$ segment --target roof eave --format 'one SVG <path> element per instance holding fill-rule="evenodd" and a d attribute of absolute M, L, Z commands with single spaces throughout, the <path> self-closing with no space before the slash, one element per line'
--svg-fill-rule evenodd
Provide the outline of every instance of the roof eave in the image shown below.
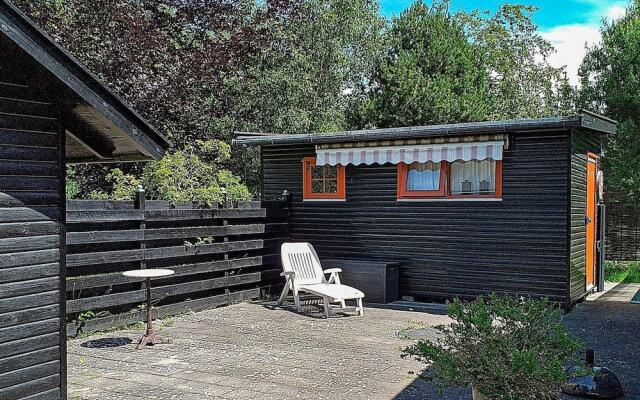
<path fill-rule="evenodd" d="M 133 139 L 140 147 L 140 152 L 154 158 L 160 158 L 171 145 L 169 141 L 147 121 L 132 109 L 118 96 L 107 87 L 94 75 L 43 31 L 8 0 L 0 0 L 0 30 L 19 47 L 33 58 L 52 74 L 76 93 L 88 104 L 109 119 L 125 134 Z"/>

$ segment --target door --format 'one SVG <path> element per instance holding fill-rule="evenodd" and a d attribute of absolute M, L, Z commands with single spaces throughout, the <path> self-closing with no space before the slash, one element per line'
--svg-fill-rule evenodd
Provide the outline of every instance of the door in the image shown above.
<path fill-rule="evenodd" d="M 597 169 L 598 157 L 592 154 L 588 154 L 586 200 L 586 213 L 585 217 L 586 231 L 586 287 L 587 291 L 591 290 L 595 285 L 596 239 L 596 193 Z"/>

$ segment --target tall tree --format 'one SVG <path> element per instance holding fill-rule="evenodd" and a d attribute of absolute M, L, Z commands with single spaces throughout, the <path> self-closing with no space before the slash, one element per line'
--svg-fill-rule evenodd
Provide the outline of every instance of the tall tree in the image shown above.
<path fill-rule="evenodd" d="M 624 16 L 615 21 L 604 21 L 601 29 L 603 42 L 590 48 L 580 68 L 580 75 L 582 82 L 581 100 L 583 105 L 595 109 L 609 117 L 619 121 L 617 133 L 605 138 L 605 156 L 603 160 L 608 190 L 620 192 L 631 201 L 640 204 L 640 0 L 634 0 L 628 7 Z"/>
<path fill-rule="evenodd" d="M 377 69 L 371 87 L 371 99 L 355 114 L 360 116 L 359 125 L 392 126 L 561 115 L 571 112 L 573 108 L 573 91 L 568 82 L 564 69 L 551 66 L 546 58 L 554 51 L 550 43 L 543 39 L 532 21 L 533 7 L 504 5 L 495 13 L 466 12 L 450 13 L 450 0 L 436 1 L 430 6 L 419 0 L 393 21 L 393 25 L 388 34 L 391 45 L 387 54 Z"/>
<path fill-rule="evenodd" d="M 533 15 L 537 9 L 532 6 L 506 4 L 499 7 L 495 14 L 484 12 L 460 13 L 456 16 L 464 24 L 473 44 L 479 47 L 490 76 L 489 84 L 493 102 L 488 118 L 493 119 L 524 118 L 536 118 L 548 116 L 567 115 L 574 110 L 575 91 L 570 85 L 564 68 L 551 65 L 548 60 L 549 56 L 555 52 L 553 45 L 542 37 L 533 21 Z"/>
<path fill-rule="evenodd" d="M 382 54 L 385 19 L 380 16 L 377 0 L 304 0 L 296 10 L 266 26 L 272 38 L 259 53 L 250 59 L 246 67 L 226 76 L 224 88 L 216 100 L 226 103 L 219 108 L 221 112 L 214 124 L 217 132 L 252 131 L 287 133 L 302 133 L 338 130 L 348 128 L 346 110 L 362 98 L 364 83 L 368 82 L 374 66 Z M 254 149 L 234 149 L 235 171 L 245 177 L 250 186 L 256 188 L 259 184 L 259 157 Z"/>
<path fill-rule="evenodd" d="M 363 105 L 364 121 L 380 127 L 416 125 L 483 120 L 489 112 L 491 94 L 488 83 L 488 72 L 483 64 L 479 49 L 471 43 L 462 23 L 448 11 L 448 2 L 437 2 L 431 7 L 419 0 L 394 20 L 388 35 L 390 45 L 384 58 L 379 65 L 373 79 L 371 101 Z"/>

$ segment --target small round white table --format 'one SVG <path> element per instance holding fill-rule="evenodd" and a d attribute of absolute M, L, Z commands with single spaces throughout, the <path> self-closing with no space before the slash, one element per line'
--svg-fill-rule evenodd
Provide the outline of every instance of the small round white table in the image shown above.
<path fill-rule="evenodd" d="M 141 278 L 146 281 L 146 309 L 147 313 L 146 332 L 141 338 L 135 349 L 142 349 L 147 345 L 151 345 L 167 343 L 171 343 L 170 339 L 164 339 L 158 335 L 154 334 L 152 323 L 151 283 L 151 280 L 172 275 L 176 272 L 172 270 L 168 269 L 142 269 L 138 270 L 132 270 L 123 272 L 124 277 Z"/>

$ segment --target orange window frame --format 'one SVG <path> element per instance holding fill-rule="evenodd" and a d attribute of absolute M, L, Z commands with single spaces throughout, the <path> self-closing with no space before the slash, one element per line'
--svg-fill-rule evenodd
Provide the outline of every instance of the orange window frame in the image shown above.
<path fill-rule="evenodd" d="M 303 200 L 346 200 L 345 167 L 341 165 L 336 165 L 337 191 L 333 193 L 314 193 L 312 190 L 312 172 L 311 168 L 316 166 L 316 157 L 306 157 L 302 159 L 303 177 Z"/>
<path fill-rule="evenodd" d="M 439 190 L 428 191 L 426 190 L 407 190 L 407 184 L 409 168 L 409 164 L 403 163 L 398 164 L 397 169 L 398 173 L 397 188 L 397 196 L 399 199 L 404 198 L 418 198 L 441 197 L 445 197 L 446 186 L 448 181 L 447 176 L 448 164 L 445 162 L 440 162 L 440 171 Z"/>
<path fill-rule="evenodd" d="M 409 165 L 404 163 L 399 163 L 397 169 L 398 173 L 397 184 L 397 199 L 413 199 L 446 198 L 450 199 L 465 198 L 502 198 L 503 190 L 502 191 L 503 181 L 503 162 L 499 159 L 496 163 L 496 186 L 494 194 L 484 195 L 478 195 L 474 194 L 466 195 L 454 195 L 450 193 L 450 163 L 445 161 L 441 161 L 441 170 L 439 190 L 435 191 L 411 191 L 406 189 L 409 169 Z"/>

